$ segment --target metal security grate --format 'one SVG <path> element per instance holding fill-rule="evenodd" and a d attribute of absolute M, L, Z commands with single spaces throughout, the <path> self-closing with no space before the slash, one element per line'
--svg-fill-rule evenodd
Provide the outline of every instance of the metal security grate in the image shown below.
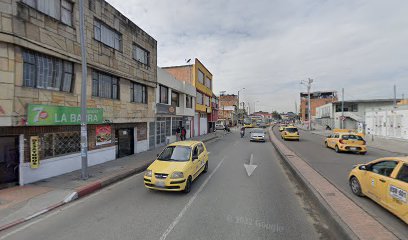
<path fill-rule="evenodd" d="M 67 154 L 71 153 L 80 152 L 80 132 L 61 132 L 59 133 L 51 133 L 42 135 L 42 140 L 41 149 L 45 158 L 53 157 Z"/>

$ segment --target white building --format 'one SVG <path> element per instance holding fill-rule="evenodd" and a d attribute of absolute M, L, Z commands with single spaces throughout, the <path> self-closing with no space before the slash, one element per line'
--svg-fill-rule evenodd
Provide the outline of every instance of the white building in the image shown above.
<path fill-rule="evenodd" d="M 322 106 L 316 108 L 316 116 L 315 121 L 319 124 L 323 126 L 328 126 L 333 129 L 336 128 L 341 128 L 341 123 L 343 120 L 343 128 L 348 129 L 353 129 L 362 132 L 364 131 L 365 117 L 366 112 L 368 109 L 389 107 L 393 106 L 393 99 L 372 99 L 370 100 L 356 100 L 344 101 L 344 113 L 342 113 L 342 108 L 341 110 L 342 102 L 340 101 L 326 104 Z M 341 115 L 344 114 L 344 117 Z"/>
<path fill-rule="evenodd" d="M 193 125 L 195 109 L 195 101 L 196 91 L 195 87 L 188 83 L 177 80 L 171 75 L 161 68 L 157 67 L 157 79 L 158 85 L 156 89 L 156 121 L 149 124 L 150 131 L 149 142 L 149 148 L 153 148 L 157 146 L 176 141 L 176 129 L 183 126 L 186 130 L 186 138 L 192 138 L 192 133 L 191 128 Z M 152 129 L 156 129 L 153 132 Z"/>
<path fill-rule="evenodd" d="M 408 106 L 399 106 L 396 108 L 392 107 L 371 109 L 367 110 L 365 116 L 366 130 L 365 128 L 367 134 L 391 138 L 408 139 Z"/>

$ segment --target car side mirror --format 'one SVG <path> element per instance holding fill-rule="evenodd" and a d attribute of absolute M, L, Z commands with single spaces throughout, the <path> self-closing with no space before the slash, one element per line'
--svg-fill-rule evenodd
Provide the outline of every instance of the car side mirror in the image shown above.
<path fill-rule="evenodd" d="M 367 166 L 365 165 L 361 165 L 360 167 L 359 165 L 359 170 L 363 170 L 366 171 L 367 170 Z"/>

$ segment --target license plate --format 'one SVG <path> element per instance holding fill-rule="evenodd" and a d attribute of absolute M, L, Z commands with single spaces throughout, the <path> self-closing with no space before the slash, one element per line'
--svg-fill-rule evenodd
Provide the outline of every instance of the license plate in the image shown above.
<path fill-rule="evenodd" d="M 162 181 L 156 180 L 155 186 L 156 185 L 158 187 L 164 187 L 165 185 L 164 181 Z"/>
<path fill-rule="evenodd" d="M 351 146 L 350 150 L 354 151 L 358 149 L 354 147 L 352 147 Z"/>

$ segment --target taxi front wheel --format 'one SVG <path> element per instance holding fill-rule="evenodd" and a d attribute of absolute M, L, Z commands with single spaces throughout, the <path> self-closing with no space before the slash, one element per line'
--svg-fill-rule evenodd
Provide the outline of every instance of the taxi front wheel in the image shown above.
<path fill-rule="evenodd" d="M 203 173 L 209 172 L 208 171 L 208 160 L 205 165 L 205 167 L 203 171 Z"/>
<path fill-rule="evenodd" d="M 335 148 L 335 152 L 339 153 L 340 151 L 339 147 L 336 145 Z"/>
<path fill-rule="evenodd" d="M 357 178 L 356 177 L 352 177 L 350 180 L 350 185 L 352 192 L 356 195 L 361 197 L 365 195 L 362 194 L 361 186 Z"/>
<path fill-rule="evenodd" d="M 192 176 L 188 177 L 185 188 L 183 191 L 185 193 L 189 193 L 191 190 L 191 184 L 192 182 L 191 177 Z"/>

